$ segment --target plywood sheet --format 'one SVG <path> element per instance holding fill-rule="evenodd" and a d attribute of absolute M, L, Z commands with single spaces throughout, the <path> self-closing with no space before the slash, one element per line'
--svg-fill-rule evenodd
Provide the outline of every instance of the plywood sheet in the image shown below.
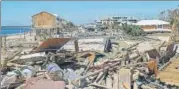
<path fill-rule="evenodd" d="M 161 81 L 166 83 L 167 84 L 175 85 L 179 86 L 179 58 L 175 59 L 172 60 L 172 61 L 164 70 L 159 72 L 159 77 Z"/>

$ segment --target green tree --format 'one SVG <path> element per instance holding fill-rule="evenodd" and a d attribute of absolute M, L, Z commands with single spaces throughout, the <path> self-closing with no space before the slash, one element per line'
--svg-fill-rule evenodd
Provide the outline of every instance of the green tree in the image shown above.
<path fill-rule="evenodd" d="M 133 25 L 129 25 L 125 23 L 126 24 L 122 24 L 122 28 L 121 26 L 122 30 L 123 30 L 128 34 L 134 36 L 144 36 L 145 34 L 145 33 L 139 26 Z"/>

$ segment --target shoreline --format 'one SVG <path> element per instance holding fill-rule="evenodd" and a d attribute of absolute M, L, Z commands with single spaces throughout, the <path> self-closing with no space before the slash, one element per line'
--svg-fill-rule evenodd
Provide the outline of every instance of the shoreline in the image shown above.
<path fill-rule="evenodd" d="M 0 34 L 1 37 L 5 37 L 6 35 L 6 37 L 10 36 L 21 35 L 22 35 L 32 32 L 31 30 L 28 31 L 19 33 L 15 33 L 5 34 Z"/>

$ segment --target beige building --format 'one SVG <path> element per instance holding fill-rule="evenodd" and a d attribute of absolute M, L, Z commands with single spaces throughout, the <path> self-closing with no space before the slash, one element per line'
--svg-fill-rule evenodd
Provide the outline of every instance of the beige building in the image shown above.
<path fill-rule="evenodd" d="M 43 33 L 44 34 L 46 34 L 51 35 L 56 34 L 60 32 L 60 30 L 58 26 L 59 22 L 59 20 L 58 16 L 54 15 L 44 11 L 41 12 L 32 16 L 32 27 L 36 34 L 37 35 L 39 35 Z"/>
<path fill-rule="evenodd" d="M 134 25 L 137 25 L 141 27 L 145 32 L 171 32 L 170 26 L 169 22 L 164 21 L 160 20 L 142 20 L 138 22 Z"/>
<path fill-rule="evenodd" d="M 110 18 L 105 19 L 101 20 L 101 23 L 104 24 L 110 25 L 114 24 L 114 20 Z"/>

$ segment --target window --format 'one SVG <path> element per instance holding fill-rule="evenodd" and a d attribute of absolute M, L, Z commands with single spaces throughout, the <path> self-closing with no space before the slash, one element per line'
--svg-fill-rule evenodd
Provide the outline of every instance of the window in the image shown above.
<path fill-rule="evenodd" d="M 161 25 L 157 25 L 157 28 L 163 28 L 163 26 Z"/>

